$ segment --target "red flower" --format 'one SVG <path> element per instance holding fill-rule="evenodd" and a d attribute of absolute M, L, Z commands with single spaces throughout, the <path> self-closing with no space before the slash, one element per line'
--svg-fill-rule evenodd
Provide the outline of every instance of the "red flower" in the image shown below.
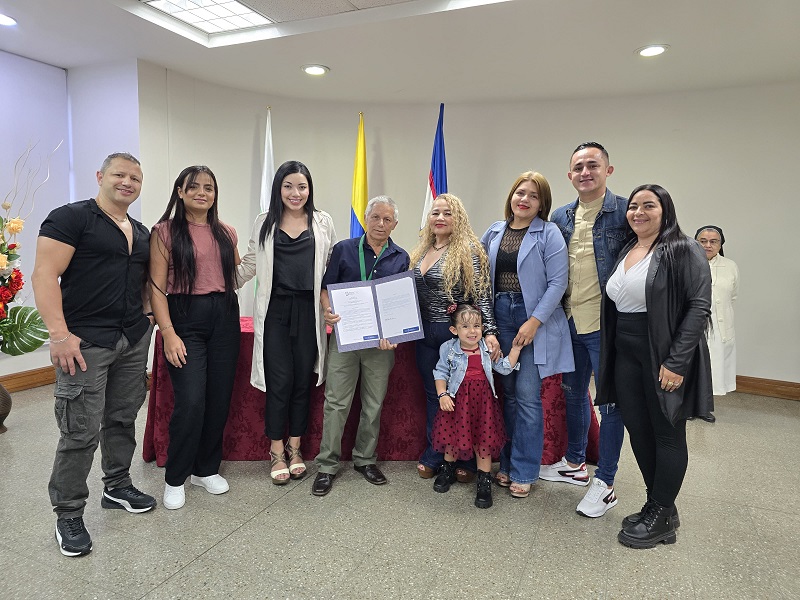
<path fill-rule="evenodd" d="M 6 286 L 2 286 L 0 289 L 0 303 L 6 304 L 10 302 L 13 298 L 15 294 Z"/>
<path fill-rule="evenodd" d="M 12 273 L 8 279 L 7 285 L 11 292 L 15 294 L 21 290 L 24 286 L 24 282 L 22 274 L 18 269 L 14 269 Z"/>
<path fill-rule="evenodd" d="M 12 243 L 7 246 L 7 247 L 9 251 L 13 251 L 17 246 L 17 244 L 16 243 Z"/>
<path fill-rule="evenodd" d="M 7 317 L 7 313 L 4 304 L 0 303 L 0 319 L 3 319 Z"/>

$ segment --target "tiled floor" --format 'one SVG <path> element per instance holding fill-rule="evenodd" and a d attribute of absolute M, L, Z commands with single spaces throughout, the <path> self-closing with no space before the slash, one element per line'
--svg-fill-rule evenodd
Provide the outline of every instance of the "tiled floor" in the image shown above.
<path fill-rule="evenodd" d="M 682 522 L 677 544 L 638 551 L 623 547 L 615 540 L 621 518 L 640 509 L 645 491 L 626 441 L 617 482 L 618 505 L 603 518 L 587 520 L 574 512 L 586 488 L 540 481 L 528 499 L 516 501 L 495 487 L 495 506 L 487 511 L 473 508 L 474 486 L 458 485 L 448 494 L 434 494 L 430 482 L 417 478 L 413 463 L 382 463 L 390 485 L 375 488 L 346 464 L 327 498 L 310 495 L 310 479 L 283 487 L 270 485 L 265 463 L 223 463 L 222 472 L 231 484 L 231 492 L 218 497 L 188 485 L 186 507 L 175 512 L 159 508 L 141 515 L 99 508 L 100 475 L 96 467 L 90 477 L 91 498 L 84 518 L 95 543 L 91 555 L 74 559 L 61 556 L 53 537 L 54 521 L 46 491 L 57 436 L 50 387 L 14 393 L 14 407 L 0 442 L 0 598 L 230 598 L 636 598 L 800 598 L 800 517 L 797 512 L 800 471 L 795 464 L 800 444 L 800 403 L 734 393 L 717 400 L 717 424 L 689 423 L 690 466 L 679 501 Z M 138 453 L 131 471 L 136 485 L 160 498 L 163 491 L 163 470 L 142 462 Z"/>

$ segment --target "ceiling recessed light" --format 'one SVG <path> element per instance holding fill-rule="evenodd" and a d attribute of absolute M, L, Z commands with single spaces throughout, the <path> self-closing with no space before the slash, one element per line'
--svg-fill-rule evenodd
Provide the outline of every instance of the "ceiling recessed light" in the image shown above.
<path fill-rule="evenodd" d="M 0 25 L 5 26 L 13 26 L 17 24 L 16 20 L 8 16 L 1 13 L 0 14 Z"/>
<path fill-rule="evenodd" d="M 330 71 L 330 68 L 326 66 L 317 64 L 310 64 L 304 65 L 301 68 L 303 72 L 309 75 L 316 76 L 320 76 L 324 75 Z"/>
<path fill-rule="evenodd" d="M 640 48 L 635 51 L 638 54 L 643 57 L 653 57 L 662 54 L 668 50 L 670 46 L 665 44 L 659 44 L 657 45 L 651 45 Z"/>

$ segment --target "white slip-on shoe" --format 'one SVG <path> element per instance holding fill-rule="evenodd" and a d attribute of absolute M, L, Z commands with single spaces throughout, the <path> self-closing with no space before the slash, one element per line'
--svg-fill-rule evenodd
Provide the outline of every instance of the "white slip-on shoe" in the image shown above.
<path fill-rule="evenodd" d="M 184 506 L 185 502 L 185 494 L 184 485 L 176 486 L 171 486 L 165 483 L 165 487 L 163 499 L 163 505 L 166 509 L 175 510 Z"/>
<path fill-rule="evenodd" d="M 229 491 L 229 485 L 226 479 L 218 474 L 214 474 L 206 477 L 200 477 L 192 475 L 190 480 L 191 484 L 205 488 L 209 493 L 217 495 L 218 494 L 222 494 Z"/>

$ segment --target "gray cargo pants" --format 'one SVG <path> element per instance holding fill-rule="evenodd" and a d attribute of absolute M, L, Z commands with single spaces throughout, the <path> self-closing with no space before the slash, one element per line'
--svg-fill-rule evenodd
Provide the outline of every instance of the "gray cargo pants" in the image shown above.
<path fill-rule="evenodd" d="M 132 484 L 129 470 L 136 445 L 135 436 L 135 421 L 146 395 L 146 367 L 152 327 L 133 347 L 123 334 L 113 350 L 81 342 L 81 351 L 87 366 L 85 373 L 78 368 L 74 376 L 58 368 L 55 389 L 55 415 L 60 434 L 49 489 L 51 502 L 59 518 L 70 518 L 82 516 L 89 493 L 87 479 L 92 465 L 94 453 L 99 443 L 102 456 L 103 482 L 107 488 L 125 487 Z"/>

